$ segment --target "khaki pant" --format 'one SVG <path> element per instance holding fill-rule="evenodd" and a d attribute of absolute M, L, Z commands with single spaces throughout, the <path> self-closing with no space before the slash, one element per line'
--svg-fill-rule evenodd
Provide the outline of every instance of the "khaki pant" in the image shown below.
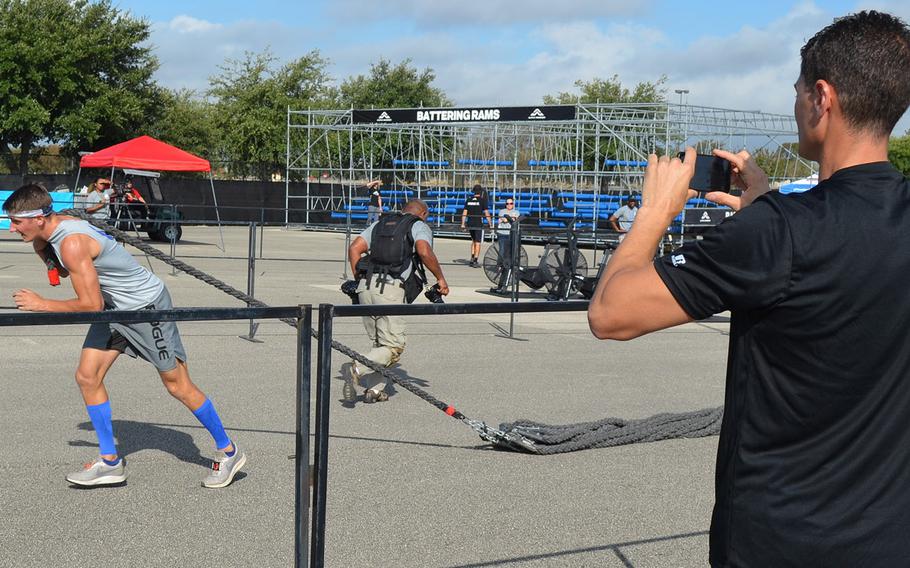
<path fill-rule="evenodd" d="M 402 316 L 386 316 L 374 317 L 363 317 L 363 322 L 368 335 L 373 342 L 373 349 L 365 356 L 371 360 L 382 366 L 387 367 L 397 362 L 406 345 L 405 324 Z M 385 285 L 383 290 L 380 294 L 380 284 L 375 283 L 375 278 L 367 290 L 365 281 L 361 281 L 358 290 L 358 296 L 361 304 L 404 304 L 404 291 L 398 279 Z"/>

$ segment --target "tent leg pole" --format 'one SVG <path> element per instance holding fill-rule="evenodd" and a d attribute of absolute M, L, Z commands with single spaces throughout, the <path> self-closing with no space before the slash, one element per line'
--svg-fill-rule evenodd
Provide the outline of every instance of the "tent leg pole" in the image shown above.
<path fill-rule="evenodd" d="M 225 247 L 221 222 L 219 209 L 218 208 L 217 198 L 215 193 L 212 174 L 211 169 L 209 170 L 210 176 L 210 182 L 214 205 L 215 207 L 216 217 L 218 224 L 221 245 L 221 249 L 224 254 L 226 252 Z"/>

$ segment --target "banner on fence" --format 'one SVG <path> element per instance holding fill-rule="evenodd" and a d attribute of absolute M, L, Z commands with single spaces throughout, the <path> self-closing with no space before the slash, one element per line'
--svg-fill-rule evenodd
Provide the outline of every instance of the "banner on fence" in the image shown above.
<path fill-rule="evenodd" d="M 353 123 L 360 124 L 428 123 L 496 122 L 535 121 L 565 121 L 574 120 L 576 115 L 576 107 L 571 105 L 552 105 L 548 106 L 520 107 L 433 108 L 353 110 Z"/>

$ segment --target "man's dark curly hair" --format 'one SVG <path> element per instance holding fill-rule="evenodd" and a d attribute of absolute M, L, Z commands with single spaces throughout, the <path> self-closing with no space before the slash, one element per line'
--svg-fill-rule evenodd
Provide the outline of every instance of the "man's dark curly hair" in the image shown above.
<path fill-rule="evenodd" d="M 910 104 L 910 31 L 902 20 L 892 15 L 875 11 L 865 11 L 839 18 L 820 31 L 802 47 L 800 75 L 805 85 L 810 87 L 818 80 L 824 80 L 834 86 L 846 121 L 855 129 L 881 136 L 889 135 Z"/>

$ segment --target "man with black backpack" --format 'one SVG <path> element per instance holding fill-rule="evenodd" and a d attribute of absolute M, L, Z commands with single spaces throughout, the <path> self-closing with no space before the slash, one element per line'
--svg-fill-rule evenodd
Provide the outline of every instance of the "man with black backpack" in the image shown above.
<path fill-rule="evenodd" d="M 428 208 L 422 200 L 410 200 L 402 211 L 384 214 L 357 237 L 349 247 L 348 258 L 357 282 L 356 294 L 360 304 L 386 304 L 411 303 L 424 289 L 426 282 L 424 267 L 436 277 L 438 293 L 444 296 L 450 291 L 437 258 L 432 248 L 432 231 L 426 223 Z M 373 343 L 373 348 L 365 357 L 385 367 L 389 367 L 398 361 L 406 343 L 405 327 L 402 318 L 397 316 L 363 317 L 366 330 Z M 355 361 L 350 368 L 350 376 L 345 377 L 344 399 L 352 402 L 356 396 L 354 384 L 359 383 L 363 370 Z M 384 384 L 380 383 L 365 390 L 364 401 L 369 403 L 389 400 L 384 390 Z"/>

